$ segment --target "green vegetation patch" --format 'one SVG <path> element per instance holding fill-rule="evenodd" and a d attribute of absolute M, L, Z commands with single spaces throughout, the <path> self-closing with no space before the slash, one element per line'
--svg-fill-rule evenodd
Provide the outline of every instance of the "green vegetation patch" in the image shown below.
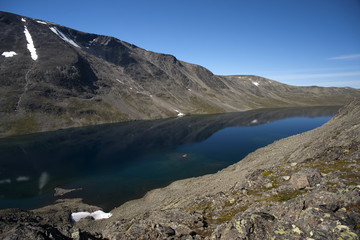
<path fill-rule="evenodd" d="M 318 169 L 321 173 L 325 173 L 326 174 L 337 171 L 346 172 L 351 172 L 352 170 L 353 169 L 349 167 L 349 163 L 347 159 L 338 160 L 324 163 L 320 158 L 319 161 L 313 161 L 305 163 L 306 166 L 309 167 Z"/>
<path fill-rule="evenodd" d="M 277 194 L 264 198 L 262 198 L 255 201 L 259 202 L 284 202 L 295 198 L 302 195 L 307 191 L 302 189 L 301 190 L 287 191 L 280 192 Z"/>
<path fill-rule="evenodd" d="M 25 116 L 19 119 L 12 122 L 11 123 L 11 134 L 17 135 L 29 133 L 38 131 L 40 130 L 40 126 L 34 116 L 29 115 L 25 115 Z"/>
<path fill-rule="evenodd" d="M 226 211 L 218 217 L 215 221 L 218 225 L 219 224 L 231 221 L 234 217 L 236 215 L 241 212 L 243 212 L 250 206 L 248 205 L 242 205 L 244 206 L 239 206 L 230 210 Z"/>
<path fill-rule="evenodd" d="M 261 173 L 261 175 L 266 176 L 268 176 L 274 174 L 274 172 L 272 171 L 269 171 Z"/>
<path fill-rule="evenodd" d="M 190 99 L 191 103 L 194 107 L 198 109 L 199 113 L 221 113 L 225 111 L 221 108 L 210 104 L 204 101 L 197 97 L 193 96 L 191 96 Z"/>

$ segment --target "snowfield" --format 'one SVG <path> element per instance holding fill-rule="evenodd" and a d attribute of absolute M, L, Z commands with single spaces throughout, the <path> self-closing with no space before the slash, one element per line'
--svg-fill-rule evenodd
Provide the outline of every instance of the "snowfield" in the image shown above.
<path fill-rule="evenodd" d="M 13 51 L 8 51 L 10 52 L 3 52 L 2 55 L 7 58 L 9 57 L 13 57 L 13 56 L 17 55 L 17 53 Z"/>
<path fill-rule="evenodd" d="M 26 26 L 24 28 L 24 32 L 26 37 L 27 43 L 28 41 L 27 47 L 31 55 L 31 57 L 34 61 L 38 59 L 38 55 L 37 55 L 36 51 L 31 35 Z"/>
<path fill-rule="evenodd" d="M 72 221 L 77 222 L 84 218 L 91 216 L 90 217 L 94 218 L 94 220 L 106 219 L 112 216 L 112 214 L 110 213 L 106 213 L 100 210 L 98 210 L 96 211 L 91 213 L 87 212 L 80 212 L 72 213 L 71 216 Z"/>
<path fill-rule="evenodd" d="M 67 42 L 74 46 L 78 48 L 82 48 L 80 46 L 76 44 L 76 43 L 63 33 L 55 27 L 50 27 L 50 30 L 60 37 L 60 38 L 66 42 Z"/>

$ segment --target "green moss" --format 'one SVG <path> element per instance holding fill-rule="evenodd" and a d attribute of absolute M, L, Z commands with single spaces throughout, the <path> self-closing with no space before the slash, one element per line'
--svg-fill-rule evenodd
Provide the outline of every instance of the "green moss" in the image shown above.
<path fill-rule="evenodd" d="M 243 211 L 248 210 L 246 209 L 250 206 L 248 205 L 242 205 L 244 206 L 239 206 L 238 209 L 243 212 Z"/>
<path fill-rule="evenodd" d="M 278 199 L 278 201 L 282 202 L 287 201 L 293 198 L 291 194 L 283 193 L 281 194 L 279 194 Z"/>
<path fill-rule="evenodd" d="M 11 128 L 12 126 L 11 133 L 12 134 L 17 135 L 30 133 L 32 132 L 36 132 L 40 130 L 40 126 L 34 117 L 30 115 L 27 115 L 15 121 L 11 122 Z"/>
<path fill-rule="evenodd" d="M 194 211 L 200 213 L 204 212 L 209 213 L 213 211 L 213 204 L 210 202 L 203 201 L 197 204 L 192 205 L 186 209 L 187 212 L 191 212 Z"/>
<path fill-rule="evenodd" d="M 264 198 L 262 198 L 254 201 L 258 202 L 284 202 L 297 197 L 304 194 L 305 192 L 305 190 L 296 190 L 292 191 L 288 191 L 278 192 L 280 193 Z"/>
<path fill-rule="evenodd" d="M 250 188 L 247 192 L 248 195 L 258 196 L 262 196 L 263 188 L 256 190 L 251 190 Z"/>
<path fill-rule="evenodd" d="M 269 171 L 261 173 L 261 175 L 266 176 L 268 176 L 274 174 L 274 172 L 272 171 Z"/>
<path fill-rule="evenodd" d="M 302 190 L 295 190 L 293 191 L 286 191 L 279 193 L 277 197 L 278 199 L 278 201 L 282 202 L 287 201 L 291 199 L 295 198 L 303 194 L 305 192 Z"/>
<path fill-rule="evenodd" d="M 197 112 L 202 113 L 220 113 L 224 112 L 224 109 L 221 108 L 213 105 L 211 105 L 208 103 L 195 96 L 191 96 L 190 99 L 191 103 L 194 107 L 198 109 Z"/>
<path fill-rule="evenodd" d="M 228 211 L 225 213 L 220 215 L 219 218 L 216 219 L 216 222 L 219 224 L 231 221 L 235 215 L 239 212 L 241 211 L 238 209 L 234 209 L 229 211 Z"/>
<path fill-rule="evenodd" d="M 326 185 L 329 190 L 333 192 L 336 192 L 338 187 L 338 183 L 328 182 L 326 182 Z"/>
<path fill-rule="evenodd" d="M 230 200 L 229 200 L 224 203 L 223 208 L 229 207 L 233 206 L 236 202 L 236 200 L 234 199 Z"/>
<path fill-rule="evenodd" d="M 353 171 L 351 170 L 353 169 L 348 167 L 349 163 L 347 159 L 338 160 L 329 162 L 328 164 L 324 164 L 323 161 L 322 162 L 320 158 L 320 161 L 316 162 L 312 161 L 313 162 L 307 162 L 306 165 L 308 167 L 314 168 L 318 169 L 321 173 L 325 173 L 326 174 L 337 171 L 346 172 Z"/>
<path fill-rule="evenodd" d="M 214 219 L 209 219 L 209 221 L 219 224 L 231 221 L 234 217 L 236 215 L 241 212 L 244 212 L 249 206 L 248 204 L 246 205 L 235 207 L 229 210 L 224 211 L 218 218 Z"/>

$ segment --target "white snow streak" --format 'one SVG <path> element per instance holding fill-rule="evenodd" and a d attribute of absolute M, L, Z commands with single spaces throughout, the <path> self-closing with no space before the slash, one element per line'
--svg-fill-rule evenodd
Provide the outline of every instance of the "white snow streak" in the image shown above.
<path fill-rule="evenodd" d="M 27 43 L 28 41 L 27 47 L 31 55 L 31 57 L 33 60 L 37 60 L 38 58 L 38 56 L 36 52 L 32 38 L 26 26 L 24 28 L 24 32 L 26 37 Z"/>
<path fill-rule="evenodd" d="M 26 22 L 26 19 L 22 18 L 21 19 L 22 22 Z"/>
<path fill-rule="evenodd" d="M 254 124 L 258 122 L 258 121 L 259 120 L 255 119 L 251 121 L 251 124 Z"/>
<path fill-rule="evenodd" d="M 255 86 L 259 86 L 259 83 L 257 82 L 252 82 Z"/>
<path fill-rule="evenodd" d="M 10 52 L 3 52 L 2 55 L 6 57 L 6 58 L 15 56 L 16 54 L 17 56 L 17 53 L 13 51 L 8 51 Z"/>
<path fill-rule="evenodd" d="M 63 40 L 78 48 L 82 48 L 78 45 L 72 40 L 67 36 L 64 34 L 59 30 L 55 27 L 50 27 L 50 30 L 60 37 Z"/>
<path fill-rule="evenodd" d="M 89 217 L 89 216 L 95 219 L 96 220 L 104 219 L 108 218 L 112 216 L 112 213 L 106 213 L 100 210 L 98 210 L 96 211 L 91 213 L 87 212 L 80 212 L 72 213 L 71 216 L 72 221 L 77 222 L 83 218 Z"/>
<path fill-rule="evenodd" d="M 38 23 L 42 24 L 47 25 L 47 23 L 42 21 L 35 21 Z"/>

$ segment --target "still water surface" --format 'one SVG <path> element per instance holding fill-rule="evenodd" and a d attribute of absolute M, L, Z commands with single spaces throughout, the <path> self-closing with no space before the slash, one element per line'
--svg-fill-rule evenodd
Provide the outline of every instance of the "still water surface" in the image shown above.
<path fill-rule="evenodd" d="M 149 190 L 167 185 L 173 181 L 216 172 L 244 158 L 247 154 L 276 140 L 292 135 L 313 129 L 327 122 L 336 112 L 339 107 L 312 107 L 310 108 L 293 108 L 255 110 L 247 112 L 187 117 L 152 121 L 140 121 L 72 129 L 0 139 L 0 208 L 18 207 L 28 209 L 40 207 L 54 202 L 59 197 L 54 197 L 54 188 L 59 187 L 68 189 L 77 188 L 83 189 L 68 194 L 63 197 L 82 197 L 86 203 L 97 205 L 108 211 L 126 201 L 141 197 Z"/>

